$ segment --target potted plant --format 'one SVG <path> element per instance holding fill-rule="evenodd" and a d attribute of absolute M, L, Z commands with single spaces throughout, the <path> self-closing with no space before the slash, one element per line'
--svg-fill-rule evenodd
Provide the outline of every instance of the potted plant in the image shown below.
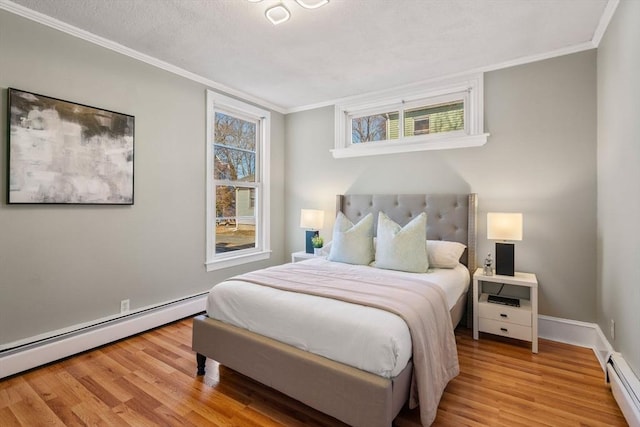
<path fill-rule="evenodd" d="M 312 245 L 314 249 L 314 253 L 315 255 L 319 255 L 321 254 L 321 250 L 323 246 L 324 241 L 322 237 L 318 235 L 316 235 L 312 237 Z"/>

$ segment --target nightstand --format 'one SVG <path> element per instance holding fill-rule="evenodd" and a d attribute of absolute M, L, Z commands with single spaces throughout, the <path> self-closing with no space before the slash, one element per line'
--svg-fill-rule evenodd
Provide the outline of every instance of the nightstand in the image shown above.
<path fill-rule="evenodd" d="M 474 318 L 473 331 L 473 336 L 476 341 L 479 337 L 479 332 L 484 332 L 532 342 L 532 353 L 538 353 L 538 283 L 535 274 L 516 272 L 514 276 L 497 275 L 485 276 L 482 268 L 478 268 L 473 277 L 473 314 Z M 483 292 L 483 283 L 502 284 L 529 288 L 529 299 L 523 298 L 518 298 L 520 306 L 518 307 L 487 302 L 488 294 Z"/>
<path fill-rule="evenodd" d="M 295 252 L 291 254 L 291 262 L 295 263 L 301 261 L 314 258 L 317 256 L 312 253 L 308 253 L 304 251 L 298 251 L 300 252 Z"/>

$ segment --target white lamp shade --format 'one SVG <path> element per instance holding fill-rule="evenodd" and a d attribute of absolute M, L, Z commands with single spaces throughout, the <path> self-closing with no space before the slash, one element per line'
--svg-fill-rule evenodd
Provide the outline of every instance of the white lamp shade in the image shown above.
<path fill-rule="evenodd" d="M 487 238 L 491 240 L 498 240 L 521 241 L 523 236 L 523 218 L 522 213 L 487 213 Z"/>
<path fill-rule="evenodd" d="M 303 228 L 313 230 L 318 230 L 322 228 L 324 220 L 324 211 L 320 210 L 305 209 L 301 209 L 300 223 L 300 227 Z"/>

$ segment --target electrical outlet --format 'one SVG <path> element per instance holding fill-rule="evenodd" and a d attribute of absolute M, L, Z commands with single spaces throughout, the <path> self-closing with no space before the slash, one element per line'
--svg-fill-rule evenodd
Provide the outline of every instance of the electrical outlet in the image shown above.
<path fill-rule="evenodd" d="M 610 331 L 611 339 L 614 340 L 615 340 L 615 323 L 614 319 L 610 319 Z"/>
<path fill-rule="evenodd" d="M 130 300 L 128 299 L 126 299 L 121 301 L 120 309 L 120 313 L 125 313 L 129 311 L 130 309 Z"/>

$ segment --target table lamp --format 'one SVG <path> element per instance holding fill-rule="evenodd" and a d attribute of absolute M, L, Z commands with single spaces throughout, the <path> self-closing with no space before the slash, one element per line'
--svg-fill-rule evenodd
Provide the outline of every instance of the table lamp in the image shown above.
<path fill-rule="evenodd" d="M 495 252 L 496 274 L 501 275 L 514 276 L 514 244 L 506 241 L 521 241 L 523 232 L 523 218 L 522 213 L 487 213 L 487 238 L 490 240 L 500 240 L 503 242 L 496 242 L 495 247 Z"/>
<path fill-rule="evenodd" d="M 318 230 L 323 227 L 324 215 L 324 211 L 320 210 L 306 209 L 301 209 L 300 222 L 300 227 L 306 229 L 306 253 L 314 253 L 312 239 L 315 236 L 319 234 Z"/>

